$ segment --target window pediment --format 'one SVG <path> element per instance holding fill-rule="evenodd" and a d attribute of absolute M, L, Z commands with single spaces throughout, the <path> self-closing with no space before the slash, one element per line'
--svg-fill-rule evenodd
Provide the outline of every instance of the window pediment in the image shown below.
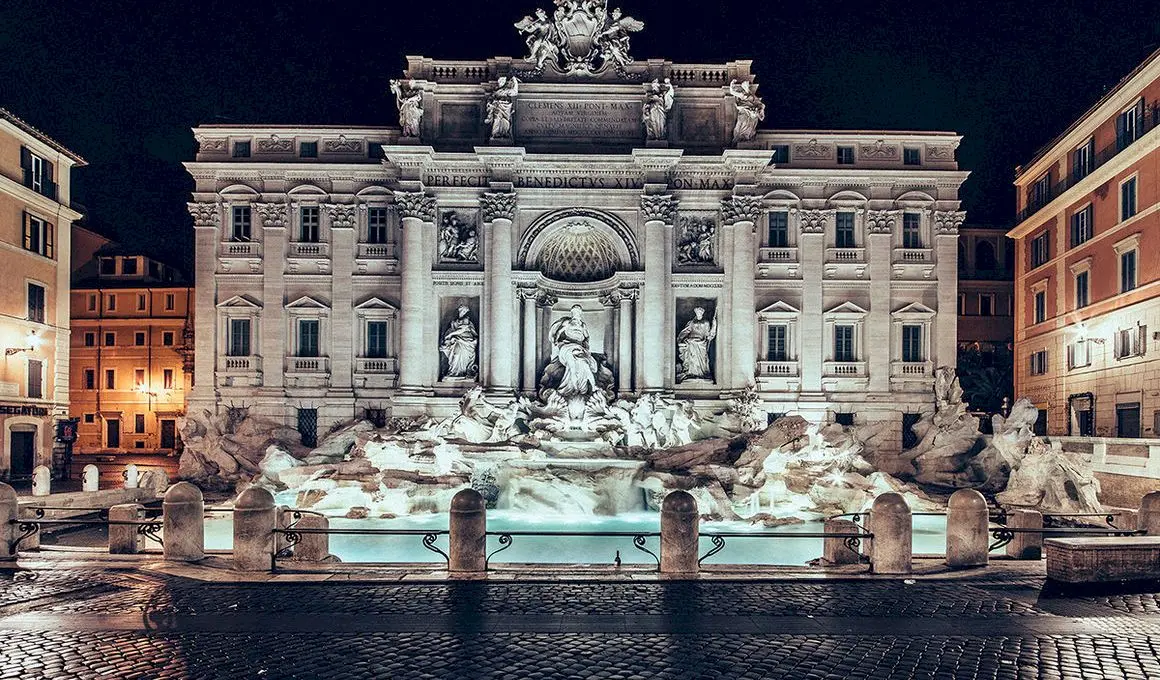
<path fill-rule="evenodd" d="M 935 310 L 919 302 L 913 302 L 893 312 L 892 317 L 899 320 L 928 321 L 938 314 Z"/>
<path fill-rule="evenodd" d="M 826 318 L 832 320 L 861 320 L 868 314 L 867 310 L 851 302 L 845 302 L 824 313 Z"/>
<path fill-rule="evenodd" d="M 1114 244 L 1113 248 L 1118 255 L 1122 255 L 1125 253 L 1138 248 L 1141 238 L 1141 232 L 1136 232 L 1130 236 Z"/>
<path fill-rule="evenodd" d="M 254 310 L 255 311 L 262 309 L 262 305 L 246 296 L 234 296 L 217 304 L 217 308 L 220 309 L 246 311 Z"/>
<path fill-rule="evenodd" d="M 800 316 L 800 311 L 787 303 L 780 300 L 757 312 L 760 320 L 768 322 L 773 321 L 792 321 L 797 320 Z"/>

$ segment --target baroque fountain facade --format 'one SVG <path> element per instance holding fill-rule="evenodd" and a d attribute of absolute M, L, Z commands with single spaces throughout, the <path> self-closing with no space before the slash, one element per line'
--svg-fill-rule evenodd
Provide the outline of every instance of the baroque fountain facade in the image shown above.
<path fill-rule="evenodd" d="M 916 507 L 936 505 L 917 483 L 1003 489 L 1032 443 L 1020 414 L 985 451 L 947 365 L 955 363 L 958 190 L 965 178 L 954 157 L 960 137 L 947 133 L 758 130 L 767 113 L 748 60 L 701 66 L 632 58 L 630 38 L 645 25 L 606 3 L 567 0 L 516 23 L 529 55 L 466 63 L 410 57 L 405 77 L 390 83 L 398 105 L 399 126 L 364 128 L 209 125 L 195 129 L 200 151 L 187 168 L 197 184 L 190 207 L 197 231 L 196 379 L 185 425 L 181 476 L 211 487 L 263 484 L 279 491 L 286 503 L 359 518 L 445 511 L 455 491 L 474 486 L 497 508 L 567 515 L 608 515 L 654 507 L 667 489 L 690 489 L 708 517 L 774 523 L 861 509 L 877 492 L 902 489 Z M 904 451 L 904 435 L 920 443 Z"/>

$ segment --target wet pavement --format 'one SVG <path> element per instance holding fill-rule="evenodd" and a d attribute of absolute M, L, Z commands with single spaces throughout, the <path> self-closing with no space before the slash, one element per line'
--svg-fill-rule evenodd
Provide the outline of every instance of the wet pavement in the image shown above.
<path fill-rule="evenodd" d="M 497 582 L 450 581 L 438 583 L 327 582 L 207 583 L 144 571 L 58 569 L 0 573 L 0 678 L 415 678 L 609 678 L 725 678 L 835 680 L 850 678 L 1091 678 L 1160 678 L 1160 596 L 1154 593 L 1108 592 L 1064 596 L 1044 590 L 1042 577 L 984 572 L 968 580 L 908 583 L 903 581 Z"/>

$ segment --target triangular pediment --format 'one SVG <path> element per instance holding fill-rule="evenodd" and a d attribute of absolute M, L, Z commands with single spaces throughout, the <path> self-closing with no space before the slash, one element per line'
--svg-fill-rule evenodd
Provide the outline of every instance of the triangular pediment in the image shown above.
<path fill-rule="evenodd" d="M 869 311 L 852 302 L 847 301 L 842 303 L 826 312 L 827 315 L 867 315 Z"/>
<path fill-rule="evenodd" d="M 304 296 L 286 305 L 286 309 L 320 309 L 327 310 L 331 307 L 310 296 Z"/>
<path fill-rule="evenodd" d="M 261 304 L 245 296 L 234 296 L 226 300 L 222 301 L 217 304 L 217 308 L 222 309 L 230 308 L 231 309 L 261 309 Z"/>
<path fill-rule="evenodd" d="M 759 314 L 791 314 L 795 315 L 800 314 L 800 311 L 787 303 L 783 301 L 779 300 L 759 311 Z"/>
<path fill-rule="evenodd" d="M 891 316 L 932 316 L 938 313 L 935 310 L 919 302 L 913 302 L 893 312 Z"/>
<path fill-rule="evenodd" d="M 398 308 L 390 303 L 378 297 L 373 297 L 365 301 L 355 307 L 355 310 L 362 311 L 382 310 L 383 311 L 398 311 Z"/>

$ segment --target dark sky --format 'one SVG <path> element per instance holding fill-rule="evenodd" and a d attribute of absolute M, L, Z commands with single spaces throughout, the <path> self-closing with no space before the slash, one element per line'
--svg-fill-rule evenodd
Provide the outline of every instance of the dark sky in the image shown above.
<path fill-rule="evenodd" d="M 3 0 L 0 4 L 0 103 L 90 160 L 75 176 L 74 199 L 85 206 L 93 227 L 188 267 L 192 230 L 184 207 L 191 185 L 179 163 L 193 157 L 192 125 L 216 122 L 261 123 L 394 124 L 397 116 L 386 83 L 402 71 L 405 54 L 471 59 L 500 55 L 523 56 L 524 44 L 511 24 L 552 0 L 272 1 Z M 1010 0 L 904 1 L 624 0 L 618 4 L 647 26 L 633 41 L 633 55 L 703 63 L 752 57 L 768 110 L 764 128 L 950 129 L 965 135 L 959 164 L 974 173 L 962 194 L 971 223 L 1006 225 L 1013 211 L 1012 170 L 1063 129 L 1160 44 L 1160 1 Z"/>

